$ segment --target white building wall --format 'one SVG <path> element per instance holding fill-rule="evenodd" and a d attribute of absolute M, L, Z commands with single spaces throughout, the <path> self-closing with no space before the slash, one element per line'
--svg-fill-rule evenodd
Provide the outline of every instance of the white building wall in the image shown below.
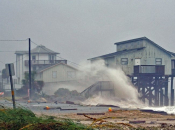
<path fill-rule="evenodd" d="M 42 77 L 43 77 L 43 81 L 46 82 L 53 82 L 68 81 L 74 80 L 78 79 L 76 77 L 77 70 L 73 68 L 69 67 L 68 66 L 63 64 L 60 64 L 56 66 L 51 68 L 44 71 Z M 69 74 L 70 72 L 75 73 L 75 77 L 72 77 L 68 76 L 68 72 Z M 56 72 L 57 73 L 57 77 L 55 78 L 53 78 L 53 72 Z"/>
<path fill-rule="evenodd" d="M 49 55 L 47 54 L 39 54 L 39 58 L 37 59 L 42 60 L 49 60 Z"/>
<path fill-rule="evenodd" d="M 29 69 L 29 67 L 30 66 L 26 65 L 25 64 L 26 59 L 28 62 L 29 58 L 28 54 L 24 54 L 22 55 L 16 55 L 16 61 L 17 59 L 16 64 L 16 76 L 18 79 L 19 80 L 18 83 L 21 83 L 22 79 L 24 79 L 24 74 L 27 70 L 28 73 Z M 49 54 L 31 54 L 31 59 L 32 61 L 32 56 L 34 55 L 36 56 L 36 60 L 49 60 Z M 56 59 L 56 54 L 54 59 L 55 61 Z M 33 71 L 33 69 L 31 66 L 31 70 Z M 38 66 L 37 69 L 39 68 Z"/>

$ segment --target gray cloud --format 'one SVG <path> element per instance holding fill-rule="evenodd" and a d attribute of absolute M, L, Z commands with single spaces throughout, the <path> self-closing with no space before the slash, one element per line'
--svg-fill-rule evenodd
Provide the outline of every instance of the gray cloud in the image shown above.
<path fill-rule="evenodd" d="M 134 38 L 145 36 L 149 38 L 161 46 L 170 51 L 174 51 L 174 43 L 175 39 L 174 35 L 175 29 L 174 21 L 175 21 L 174 9 L 175 1 L 173 0 L 164 1 L 166 0 L 126 0 L 41 0 L 43 1 L 35 0 L 0 0 L 0 39 L 24 39 L 29 38 L 38 44 L 42 44 L 55 51 L 61 53 L 61 56 L 65 58 L 78 63 L 83 60 L 100 55 L 113 52 L 115 51 L 115 47 L 113 43 Z M 9 51 L 22 50 L 26 50 L 28 47 L 27 42 L 0 42 L 0 51 L 11 50 Z M 15 61 L 15 55 L 12 53 L 0 53 L 0 61 L 7 62 Z"/>

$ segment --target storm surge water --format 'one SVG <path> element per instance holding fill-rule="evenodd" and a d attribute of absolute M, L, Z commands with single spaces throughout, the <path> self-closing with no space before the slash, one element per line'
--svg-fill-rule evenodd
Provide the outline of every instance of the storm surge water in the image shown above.
<path fill-rule="evenodd" d="M 169 114 L 175 114 L 175 106 L 165 106 L 161 107 L 146 107 L 142 109 L 147 109 L 155 111 L 163 111 Z"/>
<path fill-rule="evenodd" d="M 100 61 L 91 64 L 83 63 L 81 69 L 80 67 L 81 72 L 78 76 L 84 78 L 82 77 L 86 77 L 86 82 L 92 85 L 92 84 L 97 82 L 100 81 L 112 81 L 114 88 L 114 90 L 115 96 L 111 96 L 110 94 L 104 95 L 105 94 L 96 93 L 94 94 L 86 100 L 81 103 L 83 104 L 90 105 L 105 104 L 116 105 L 122 107 L 127 107 L 138 108 L 143 107 L 143 103 L 138 99 L 139 95 L 136 88 L 133 86 L 130 80 L 121 69 L 120 67 L 114 68 L 113 69 L 111 68 L 106 67 L 103 60 L 98 60 Z M 108 87 L 107 85 L 106 88 Z"/>

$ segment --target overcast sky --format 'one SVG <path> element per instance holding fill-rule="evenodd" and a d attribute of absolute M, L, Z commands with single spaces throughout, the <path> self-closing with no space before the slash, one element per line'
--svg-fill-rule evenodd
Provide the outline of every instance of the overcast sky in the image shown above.
<path fill-rule="evenodd" d="M 37 44 L 41 44 L 61 54 L 60 56 L 71 61 L 78 63 L 83 60 L 116 51 L 114 43 L 117 42 L 145 36 L 158 44 L 168 50 L 175 52 L 175 43 L 174 45 L 175 37 L 175 0 L 0 0 L 0 40 L 26 39 L 29 38 Z M 28 41 L 24 42 L 0 42 L 0 51 L 5 51 L 28 50 Z M 15 61 L 15 56 L 14 52 L 1 52 L 0 61 L 6 63 Z M 0 68 L 5 65 L 0 64 Z M 35 47 L 34 43 L 31 47 Z"/>

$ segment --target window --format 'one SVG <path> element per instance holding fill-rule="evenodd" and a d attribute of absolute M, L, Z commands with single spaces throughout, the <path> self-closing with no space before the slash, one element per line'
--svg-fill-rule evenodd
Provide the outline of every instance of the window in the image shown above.
<path fill-rule="evenodd" d="M 52 78 L 57 78 L 57 71 L 52 71 Z"/>
<path fill-rule="evenodd" d="M 55 57 L 54 55 L 49 55 L 49 57 L 50 63 L 54 63 Z"/>
<path fill-rule="evenodd" d="M 128 58 L 121 58 L 121 64 L 124 65 L 128 65 Z"/>
<path fill-rule="evenodd" d="M 155 64 L 158 65 L 162 65 L 162 58 L 156 58 L 155 60 Z"/>
<path fill-rule="evenodd" d="M 172 62 L 172 69 L 175 69 L 175 60 L 170 61 Z"/>
<path fill-rule="evenodd" d="M 36 56 L 34 54 L 32 57 L 32 60 L 36 60 Z"/>
<path fill-rule="evenodd" d="M 54 60 L 55 58 L 54 57 L 56 56 L 52 55 L 49 55 L 49 60 Z"/>
<path fill-rule="evenodd" d="M 76 73 L 73 71 L 68 71 L 67 73 L 67 77 L 70 78 L 74 79 L 76 77 Z"/>

